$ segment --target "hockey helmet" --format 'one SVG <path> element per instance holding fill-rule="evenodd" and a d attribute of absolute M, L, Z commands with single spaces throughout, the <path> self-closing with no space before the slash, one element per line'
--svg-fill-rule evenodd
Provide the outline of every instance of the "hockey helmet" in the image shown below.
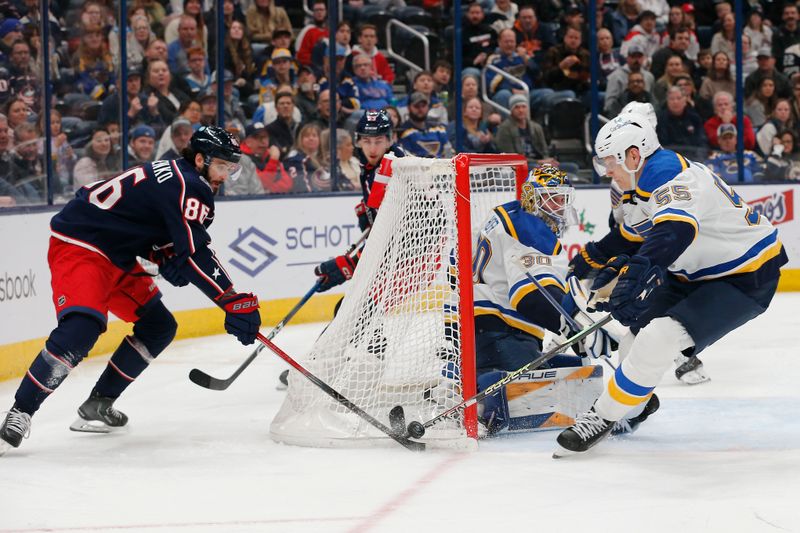
<path fill-rule="evenodd" d="M 216 158 L 233 163 L 238 164 L 241 158 L 242 153 L 237 139 L 230 133 L 224 129 L 216 126 L 201 126 L 192 136 L 190 140 L 190 146 L 195 153 L 199 153 L 205 156 L 207 166 L 210 162 L 210 158 Z"/>
<path fill-rule="evenodd" d="M 656 132 L 647 117 L 632 112 L 619 115 L 601 128 L 595 140 L 595 149 L 596 155 L 593 161 L 595 170 L 602 176 L 610 176 L 616 167 L 621 166 L 631 177 L 631 189 L 635 188 L 635 174 L 642 168 L 645 159 L 661 148 Z M 630 169 L 625 166 L 626 152 L 631 147 L 637 147 L 641 156 L 641 161 L 636 169 Z"/>
<path fill-rule="evenodd" d="M 358 122 L 355 132 L 358 137 L 375 137 L 384 136 L 391 137 L 393 126 L 391 119 L 388 114 L 384 109 L 367 109 Z"/>
<path fill-rule="evenodd" d="M 574 189 L 566 172 L 550 164 L 532 169 L 523 185 L 520 202 L 522 207 L 525 211 L 541 218 L 558 237 L 568 226 L 577 223 L 577 218 L 574 207 L 572 205 L 574 198 Z"/>
<path fill-rule="evenodd" d="M 648 102 L 630 102 L 623 107 L 624 108 L 620 111 L 620 115 L 631 114 L 641 115 L 647 118 L 654 130 L 657 128 L 657 116 L 654 108 L 652 104 Z"/>

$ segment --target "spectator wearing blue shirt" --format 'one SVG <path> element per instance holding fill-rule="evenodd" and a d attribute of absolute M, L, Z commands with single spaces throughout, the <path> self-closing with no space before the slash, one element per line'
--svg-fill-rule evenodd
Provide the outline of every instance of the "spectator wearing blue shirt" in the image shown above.
<path fill-rule="evenodd" d="M 392 88 L 387 82 L 375 77 L 372 59 L 363 53 L 355 56 L 353 60 L 354 82 L 358 90 L 357 94 L 359 99 L 361 109 L 382 109 L 390 105 L 394 97 Z"/>
<path fill-rule="evenodd" d="M 437 158 L 450 157 L 453 151 L 448 140 L 446 130 L 443 125 L 429 121 L 428 114 L 430 107 L 429 98 L 421 92 L 416 91 L 409 96 L 408 114 L 409 118 L 399 127 L 399 139 L 401 147 L 409 154 L 421 157 Z"/>
<path fill-rule="evenodd" d="M 182 15 L 178 27 L 178 39 L 167 46 L 169 70 L 175 75 L 183 76 L 189 69 L 187 53 L 191 48 L 199 46 L 197 27 L 197 22 L 192 16 L 186 15 Z"/>
<path fill-rule="evenodd" d="M 736 149 L 737 139 L 737 130 L 734 124 L 724 123 L 717 128 L 717 135 L 720 149 L 712 153 L 706 163 L 713 171 L 729 183 L 739 182 L 738 165 Z M 745 149 L 743 156 L 744 166 L 743 179 L 744 183 L 751 183 L 762 180 L 763 175 L 762 162 L 755 152 Z"/>
<path fill-rule="evenodd" d="M 532 87 L 532 81 L 528 75 L 525 59 L 516 52 L 516 35 L 512 29 L 508 28 L 501 31 L 498 38 L 498 48 L 495 54 L 489 57 L 487 63 L 513 76 L 522 80 L 527 87 Z M 486 74 L 488 92 L 493 101 L 508 109 L 508 102 L 512 94 L 524 94 L 526 91 L 524 87 L 508 78 L 489 69 Z"/>

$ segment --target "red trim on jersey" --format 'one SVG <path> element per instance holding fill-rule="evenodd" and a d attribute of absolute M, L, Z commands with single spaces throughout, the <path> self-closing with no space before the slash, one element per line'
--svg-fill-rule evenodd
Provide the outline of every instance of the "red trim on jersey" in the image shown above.
<path fill-rule="evenodd" d="M 78 246 L 96 253 L 100 255 L 106 259 L 110 261 L 110 259 L 100 250 L 87 242 L 64 235 L 57 232 L 51 228 L 51 235 L 55 238 L 61 241 Z"/>
<path fill-rule="evenodd" d="M 190 256 L 187 262 L 198 274 L 217 290 L 219 294 L 223 294 L 224 290 L 211 278 L 204 272 L 203 272 Z"/>
<path fill-rule="evenodd" d="M 55 390 L 46 387 L 42 384 L 31 374 L 31 373 L 29 369 L 26 373 L 27 377 L 39 388 L 48 394 L 53 392 Z"/>
<path fill-rule="evenodd" d="M 190 255 L 196 252 L 191 228 L 184 215 L 184 206 L 186 191 L 186 181 L 174 159 L 171 163 L 180 181 L 182 190 L 180 197 L 180 208 L 181 216 L 189 238 Z"/>
<path fill-rule="evenodd" d="M 132 382 L 136 379 L 134 378 L 129 376 L 120 370 L 113 362 L 113 361 L 109 360 L 108 365 L 114 369 L 122 377 L 128 381 Z"/>

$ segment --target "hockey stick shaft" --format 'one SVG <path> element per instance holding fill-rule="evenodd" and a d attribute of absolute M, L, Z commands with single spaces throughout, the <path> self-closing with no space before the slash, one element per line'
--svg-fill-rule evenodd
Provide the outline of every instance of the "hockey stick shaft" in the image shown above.
<path fill-rule="evenodd" d="M 255 350 L 248 357 L 237 369 L 232 375 L 225 379 L 216 378 L 198 369 L 191 369 L 189 376 L 190 380 L 198 385 L 211 390 L 226 390 L 238 377 L 256 358 L 264 348 L 263 343 Z M 318 290 L 322 280 L 318 280 L 315 284 L 288 313 L 270 332 L 266 338 L 272 340 L 305 304 Z M 345 255 L 350 255 L 364 242 L 370 233 L 371 227 L 365 230 L 357 241 L 351 245 Z"/>
<path fill-rule="evenodd" d="M 439 421 L 459 410 L 467 408 L 475 404 L 488 396 L 492 395 L 524 373 L 534 370 L 542 364 L 584 338 L 610 322 L 614 318 L 610 315 L 608 315 L 577 333 L 559 345 L 493 384 L 474 396 L 465 400 L 441 413 L 432 419 L 422 424 L 424 428 L 429 428 Z"/>
<path fill-rule="evenodd" d="M 211 390 L 226 390 L 250 364 L 254 361 L 264 348 L 263 343 L 255 350 L 248 357 L 236 370 L 231 376 L 225 379 L 216 378 L 198 369 L 193 369 L 189 376 L 191 381 L 198 385 Z M 312 287 L 298 302 L 278 324 L 270 331 L 266 337 L 269 340 L 273 339 L 318 290 L 321 281 L 317 281 Z"/>
<path fill-rule="evenodd" d="M 257 338 L 261 343 L 308 379 L 329 396 L 374 427 L 406 448 L 413 451 L 421 451 L 425 449 L 425 444 L 423 443 L 412 441 L 402 436 L 396 434 L 388 427 L 370 415 L 353 403 L 343 395 L 324 382 L 261 334 L 258 334 Z"/>
<path fill-rule="evenodd" d="M 549 291 L 545 290 L 539 281 L 528 272 L 524 271 L 525 274 L 530 281 L 532 281 L 539 291 L 552 306 L 562 315 L 569 326 L 575 331 L 580 331 L 582 327 L 577 322 L 561 305 L 553 296 Z M 606 357 L 602 357 L 603 361 L 612 369 L 616 371 L 616 368 Z M 591 320 L 588 316 L 587 319 Z"/>

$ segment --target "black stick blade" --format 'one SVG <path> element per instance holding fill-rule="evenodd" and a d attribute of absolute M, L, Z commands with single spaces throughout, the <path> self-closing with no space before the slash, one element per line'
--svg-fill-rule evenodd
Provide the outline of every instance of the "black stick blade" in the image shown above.
<path fill-rule="evenodd" d="M 405 435 L 406 429 L 404 410 L 402 406 L 398 405 L 391 409 L 389 416 L 390 425 L 393 431 L 397 435 Z"/>
<path fill-rule="evenodd" d="M 198 369 L 192 369 L 189 374 L 189 380 L 201 387 L 212 390 L 223 390 L 227 387 L 224 381 L 218 380 Z"/>

